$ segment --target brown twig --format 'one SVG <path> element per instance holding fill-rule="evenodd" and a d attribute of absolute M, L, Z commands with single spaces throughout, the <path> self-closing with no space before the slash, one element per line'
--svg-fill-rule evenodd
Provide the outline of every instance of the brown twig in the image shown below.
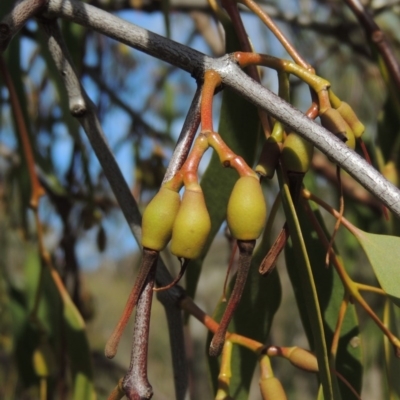
<path fill-rule="evenodd" d="M 341 178 L 342 186 L 344 194 L 353 200 L 370 208 L 375 212 L 379 214 L 383 211 L 379 201 L 359 184 L 350 177 L 346 175 L 342 175 Z M 313 170 L 319 174 L 323 175 L 329 182 L 335 185 L 337 184 L 336 171 L 336 167 L 324 156 L 318 152 L 313 155 L 312 166 Z"/>
<path fill-rule="evenodd" d="M 23 114 L 13 82 L 11 76 L 1 55 L 0 56 L 0 73 L 3 77 L 5 83 L 9 92 L 11 105 L 12 109 L 18 129 L 24 155 L 27 165 L 31 187 L 31 191 L 30 206 L 35 210 L 37 210 L 40 197 L 44 194 L 44 190 L 40 183 L 35 170 L 35 162 L 33 153 L 26 124 L 25 123 Z"/>
<path fill-rule="evenodd" d="M 131 291 L 121 317 L 107 343 L 105 349 L 105 356 L 112 359 L 116 354 L 119 342 L 123 332 L 135 306 L 136 306 L 147 278 L 153 269 L 155 269 L 157 264 L 159 253 L 156 251 L 144 248 L 143 250 L 142 261 L 139 272 L 134 285 Z"/>
<path fill-rule="evenodd" d="M 251 259 L 256 240 L 246 241 L 238 240 L 239 255 L 239 259 L 238 263 L 239 265 L 234 287 L 228 302 L 227 306 L 220 322 L 220 324 L 211 342 L 209 352 L 210 356 L 218 356 L 221 352 L 223 347 L 228 326 L 239 303 L 242 295 L 251 263 Z"/>
<path fill-rule="evenodd" d="M 329 267 L 330 255 L 330 251 L 333 245 L 338 231 L 340 227 L 344 212 L 344 203 L 343 188 L 341 178 L 341 173 L 340 175 L 341 170 L 339 166 L 336 167 L 336 172 L 337 182 L 339 189 L 339 196 L 340 201 L 339 214 L 339 218 L 336 220 L 333 233 L 332 234 L 329 243 L 328 249 L 326 253 L 325 262 L 325 267 Z"/>
<path fill-rule="evenodd" d="M 281 230 L 270 249 L 267 254 L 262 261 L 259 267 L 259 273 L 262 275 L 266 275 L 270 274 L 275 266 L 278 257 L 282 251 L 290 234 L 286 221 Z"/>
<path fill-rule="evenodd" d="M 184 259 L 182 260 L 181 261 L 181 267 L 178 276 L 170 283 L 164 286 L 155 288 L 152 290 L 155 292 L 159 292 L 168 290 L 178 284 L 181 279 L 183 276 L 188 264 L 190 260 L 188 259 Z"/>
<path fill-rule="evenodd" d="M 382 57 L 394 83 L 396 85 L 398 93 L 400 90 L 400 66 L 394 54 L 390 44 L 386 36 L 372 17 L 359 0 L 345 0 L 346 3 L 353 12 L 363 27 L 368 37 L 375 45 Z"/>
<path fill-rule="evenodd" d="M 153 288 L 155 280 L 156 263 L 153 263 L 146 278 L 144 286 L 137 305 L 137 310 L 135 320 L 132 346 L 130 367 L 123 380 L 122 386 L 129 400 L 146 400 L 151 398 L 153 393 L 152 388 L 148 380 L 147 373 L 147 362 L 148 348 L 149 330 L 151 309 L 153 294 Z"/>
<path fill-rule="evenodd" d="M 163 180 L 163 184 L 168 181 L 180 170 L 187 158 L 198 128 L 200 124 L 200 110 L 202 85 L 198 84 L 197 88 L 188 112 L 175 148 Z"/>

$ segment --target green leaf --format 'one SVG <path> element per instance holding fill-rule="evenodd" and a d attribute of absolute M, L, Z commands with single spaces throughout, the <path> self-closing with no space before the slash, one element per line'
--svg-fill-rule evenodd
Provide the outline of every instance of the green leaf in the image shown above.
<path fill-rule="evenodd" d="M 303 237 L 308 253 L 322 314 L 327 347 L 331 347 L 334 332 L 336 327 L 339 311 L 344 295 L 344 288 L 340 278 L 332 266 L 324 268 L 326 252 L 320 241 L 308 216 L 303 207 L 298 207 L 296 211 L 302 231 Z M 362 356 L 359 335 L 358 321 L 354 304 L 348 304 L 346 313 L 343 321 L 335 363 L 335 368 L 350 384 L 359 394 L 361 391 L 361 385 L 363 368 L 362 367 Z M 330 235 L 326 228 L 318 207 L 314 204 L 310 204 L 313 214 L 324 232 L 328 240 L 330 240 Z M 356 398 L 349 388 L 340 380 L 338 380 L 340 391 L 343 399 L 352 400 Z M 301 309 L 303 323 L 309 326 L 305 311 Z M 301 298 L 298 298 L 298 304 L 304 304 Z M 307 332 L 311 333 L 311 328 L 308 326 Z M 313 338 L 309 336 L 310 344 Z M 292 285 L 296 284 L 292 278 Z M 289 267 L 290 271 L 294 268 Z"/>
<path fill-rule="evenodd" d="M 400 400 L 400 381 L 398 378 L 400 374 L 400 359 L 396 357 L 393 351 L 393 347 L 386 336 L 384 336 L 384 351 L 385 359 L 386 375 L 388 383 L 389 400 Z M 398 337 L 398 327 L 396 322 L 399 318 L 399 310 L 394 308 L 391 301 L 387 300 L 385 304 L 384 313 L 384 324 L 392 333 Z"/>
<path fill-rule="evenodd" d="M 249 273 L 240 303 L 229 326 L 229 331 L 236 333 L 263 343 L 267 340 L 272 323 L 273 318 L 279 306 L 281 299 L 281 288 L 279 276 L 276 269 L 267 277 L 262 277 L 258 272 L 258 268 L 269 246 L 269 242 L 270 238 L 264 235 L 253 256 Z M 235 400 L 244 399 L 248 399 L 249 390 L 257 360 L 257 355 L 240 346 L 236 345 L 233 348 L 231 365 L 232 375 L 230 383 L 230 394 Z M 212 374 L 214 388 L 216 392 L 217 384 L 217 379 L 219 372 L 219 363 L 217 358 L 209 358 L 209 363 Z M 220 301 L 213 316 L 218 321 L 221 319 L 227 303 Z M 233 287 L 236 276 L 231 280 L 229 288 L 228 297 Z M 212 334 L 208 334 L 207 347 L 212 339 Z"/>
<path fill-rule="evenodd" d="M 398 278 L 398 270 L 400 255 L 400 237 L 367 233 L 357 228 L 354 228 L 353 233 L 358 240 L 367 256 L 379 282 L 382 288 L 396 305 L 400 307 L 400 281 Z"/>
<path fill-rule="evenodd" d="M 65 333 L 67 348 L 67 352 L 70 364 L 71 373 L 73 381 L 73 398 L 78 399 L 91 400 L 95 398 L 90 350 L 83 319 L 76 307 L 67 293 L 60 293 L 63 303 L 63 317 L 65 325 Z"/>
<path fill-rule="evenodd" d="M 29 386 L 37 381 L 32 365 L 26 361 L 32 359 L 33 351 L 37 348 L 44 333 L 56 350 L 54 354 L 59 354 L 64 347 L 68 358 L 73 385 L 73 399 L 91 400 L 95 397 L 91 359 L 91 355 L 86 334 L 84 322 L 80 314 L 67 292 L 60 293 L 57 288 L 48 268 L 43 269 L 43 281 L 41 287 L 41 299 L 39 304 L 38 319 L 40 326 L 31 321 L 30 317 L 35 299 L 42 267 L 36 248 L 27 245 L 26 249 L 27 255 L 25 263 L 25 286 L 23 292 L 13 295 L 12 310 L 18 323 L 14 328 L 16 339 L 16 352 L 19 371 L 25 384 Z"/>
<path fill-rule="evenodd" d="M 311 327 L 313 342 L 318 362 L 319 370 L 319 376 L 323 387 L 325 400 L 337 400 L 341 398 L 335 377 L 331 374 L 330 362 L 327 347 L 322 317 L 321 309 L 310 263 L 302 232 L 290 192 L 288 184 L 284 179 L 282 171 L 278 169 L 278 176 L 281 189 L 284 210 L 291 236 L 291 240 L 295 256 L 294 260 L 297 270 L 297 281 L 300 285 L 296 286 L 298 290 L 302 291 L 302 296 L 304 300 L 303 308 L 305 305 L 309 323 Z M 292 260 L 287 260 L 287 265 L 290 265 Z"/>

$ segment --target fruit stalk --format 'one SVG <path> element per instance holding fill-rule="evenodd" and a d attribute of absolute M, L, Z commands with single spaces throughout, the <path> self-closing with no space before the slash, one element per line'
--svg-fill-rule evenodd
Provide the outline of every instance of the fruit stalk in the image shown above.
<path fill-rule="evenodd" d="M 117 351 L 120 339 L 133 310 L 137 303 L 145 283 L 151 271 L 155 270 L 157 264 L 159 252 L 150 249 L 144 248 L 143 251 L 142 261 L 137 278 L 128 299 L 121 317 L 112 334 L 106 344 L 105 351 L 106 358 L 113 358 Z"/>
<path fill-rule="evenodd" d="M 239 266 L 234 287 L 225 311 L 220 322 L 220 324 L 211 342 L 209 352 L 210 356 L 218 356 L 221 352 L 225 341 L 225 337 L 229 324 L 240 301 L 244 288 L 251 263 L 252 254 L 255 246 L 255 240 L 251 240 L 247 241 L 243 240 L 238 240 L 239 256 Z"/>
<path fill-rule="evenodd" d="M 152 386 L 149 383 L 147 375 L 147 363 L 148 347 L 149 329 L 151 309 L 153 294 L 153 288 L 155 280 L 156 263 L 153 263 L 150 269 L 138 302 L 135 320 L 133 339 L 132 343 L 131 360 L 129 369 L 123 379 L 122 386 L 126 395 L 129 400 L 147 400 L 151 398 L 153 394 Z"/>

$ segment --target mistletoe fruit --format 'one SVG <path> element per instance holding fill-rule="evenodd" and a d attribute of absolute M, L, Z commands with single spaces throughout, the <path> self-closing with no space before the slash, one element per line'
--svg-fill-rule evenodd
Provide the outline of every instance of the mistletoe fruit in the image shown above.
<path fill-rule="evenodd" d="M 171 247 L 171 252 L 178 257 L 189 259 L 193 259 L 199 257 L 203 249 L 211 228 L 211 220 L 205 202 L 203 193 L 200 186 L 196 185 L 185 190 L 180 208 L 173 225 Z"/>
<path fill-rule="evenodd" d="M 269 377 L 267 378 L 261 378 L 259 382 L 261 394 L 263 400 L 286 400 L 287 397 L 280 381 L 275 377 Z"/>
<path fill-rule="evenodd" d="M 323 112 L 320 116 L 322 126 L 324 127 L 341 139 L 341 140 L 345 142 L 348 147 L 354 150 L 355 146 L 355 136 L 352 130 L 349 125 L 342 116 L 338 109 L 330 108 Z"/>
<path fill-rule="evenodd" d="M 157 251 L 163 250 L 171 238 L 173 225 L 180 206 L 180 198 L 179 193 L 165 187 L 162 187 L 146 208 L 142 220 L 142 246 Z"/>
<path fill-rule="evenodd" d="M 267 210 L 265 201 L 259 181 L 255 176 L 244 176 L 239 178 L 234 187 L 229 200 L 227 210 L 227 219 L 228 225 L 233 237 L 239 240 L 254 240 L 259 237 L 265 225 Z"/>
<path fill-rule="evenodd" d="M 282 162 L 287 171 L 295 173 L 304 174 L 309 170 L 311 164 L 313 153 L 314 146 L 310 142 L 303 138 L 299 135 L 291 131 L 285 139 L 282 151 Z"/>
<path fill-rule="evenodd" d="M 360 138 L 364 132 L 365 131 L 365 127 L 358 118 L 354 111 L 348 103 L 342 101 L 339 106 L 339 107 L 336 108 L 337 110 L 345 121 L 349 126 L 353 132 L 355 138 Z"/>

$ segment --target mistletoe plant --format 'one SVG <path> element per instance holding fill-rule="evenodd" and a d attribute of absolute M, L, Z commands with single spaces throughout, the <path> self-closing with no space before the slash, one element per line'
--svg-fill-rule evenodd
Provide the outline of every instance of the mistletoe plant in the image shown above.
<path fill-rule="evenodd" d="M 399 367 L 394 357 L 400 357 L 400 341 L 396 333 L 394 317 L 400 298 L 397 269 L 400 256 L 400 240 L 391 227 L 400 215 L 400 191 L 373 167 L 362 137 L 365 128 L 350 105 L 335 94 L 330 82 L 307 63 L 258 2 L 250 0 L 221 0 L 221 5 L 211 0 L 208 5 L 225 30 L 227 54 L 215 59 L 124 21 L 113 15 L 78 0 L 24 0 L 13 3 L 0 23 L 0 74 L 8 92 L 21 154 L 29 178 L 30 196 L 29 206 L 33 212 L 41 267 L 36 281 L 34 303 L 26 323 L 33 334 L 32 345 L 23 360 L 32 364 L 32 375 L 38 382 L 40 398 L 46 400 L 48 391 L 55 389 L 54 367 L 65 357 L 70 368 L 71 394 L 75 399 L 93 399 L 95 395 L 89 349 L 83 320 L 45 246 L 43 224 L 39 210 L 40 199 L 46 195 L 57 198 L 37 167 L 37 156 L 27 117 L 11 71 L 12 57 L 6 50 L 15 35 L 31 17 L 36 17 L 42 37 L 43 52 L 49 69 L 55 67 L 64 86 L 61 96 L 67 97 L 69 110 L 83 128 L 134 236 L 142 249 L 141 265 L 125 307 L 106 345 L 105 355 L 113 359 L 132 312 L 136 308 L 130 366 L 108 398 L 150 399 L 153 393 L 147 372 L 148 341 L 153 291 L 157 293 L 166 310 L 170 331 L 176 398 L 183 399 L 187 393 L 188 381 L 182 326 L 190 315 L 199 320 L 210 333 L 208 344 L 209 364 L 216 400 L 247 398 L 254 369 L 258 363 L 260 395 L 263 399 L 286 399 L 285 387 L 274 373 L 271 358 L 283 357 L 296 367 L 317 375 L 319 387 L 315 399 L 361 399 L 362 363 L 356 306 L 371 319 L 384 336 L 389 398 L 400 397 L 396 380 Z M 56 19 L 65 19 L 101 33 L 191 73 L 197 81 L 198 87 L 163 182 L 142 215 L 106 141 L 94 106 L 83 88 Z M 227 224 L 232 245 L 232 259 L 238 250 L 237 273 L 223 293 L 230 297 L 216 304 L 213 317 L 206 314 L 193 300 L 203 260 L 224 220 Z M 310 348 L 305 350 L 296 344 L 268 343 L 270 330 L 280 301 L 279 270 L 276 266 L 278 256 L 284 249 L 287 267 Z M 382 214 L 391 221 L 384 236 L 365 232 L 345 218 L 342 168 L 379 199 Z M 380 28 L 357 0 L 346 0 L 371 38 L 387 80 L 393 83 L 392 97 L 400 105 L 400 68 Z M 354 280 L 339 253 L 335 238 L 341 225 L 355 237 L 363 249 L 380 285 L 372 286 Z M 307 177 L 314 160 L 314 146 L 322 151 L 335 166 L 341 206 L 337 210 L 309 189 Z M 276 37 L 292 61 L 253 51 L 238 8 L 238 2 L 256 15 Z M 309 109 L 303 113 L 291 106 L 291 75 L 308 85 L 310 93 Z M 62 328 L 58 329 L 43 322 L 39 307 L 51 293 L 62 312 Z M 262 86 L 259 66 L 277 71 L 278 95 Z M 162 254 L 169 251 L 178 258 L 182 269 L 174 280 L 168 272 Z M 382 319 L 364 298 L 364 291 L 384 297 L 385 311 Z M 220 125 L 217 132 L 213 125 L 214 94 L 223 90 Z M 267 213 L 266 191 L 276 174 L 280 190 Z M 321 208 L 337 219 L 333 232 L 329 233 L 320 212 Z M 213 153 L 208 169 L 200 180 L 199 165 L 209 148 Z M 285 221 L 277 236 L 273 237 L 276 216 L 282 205 Z M 186 271 L 186 291 L 178 284 Z M 236 171 L 225 175 L 223 167 Z M 360 148 L 366 162 L 355 150 Z M 321 125 L 313 121 L 319 117 Z"/>

